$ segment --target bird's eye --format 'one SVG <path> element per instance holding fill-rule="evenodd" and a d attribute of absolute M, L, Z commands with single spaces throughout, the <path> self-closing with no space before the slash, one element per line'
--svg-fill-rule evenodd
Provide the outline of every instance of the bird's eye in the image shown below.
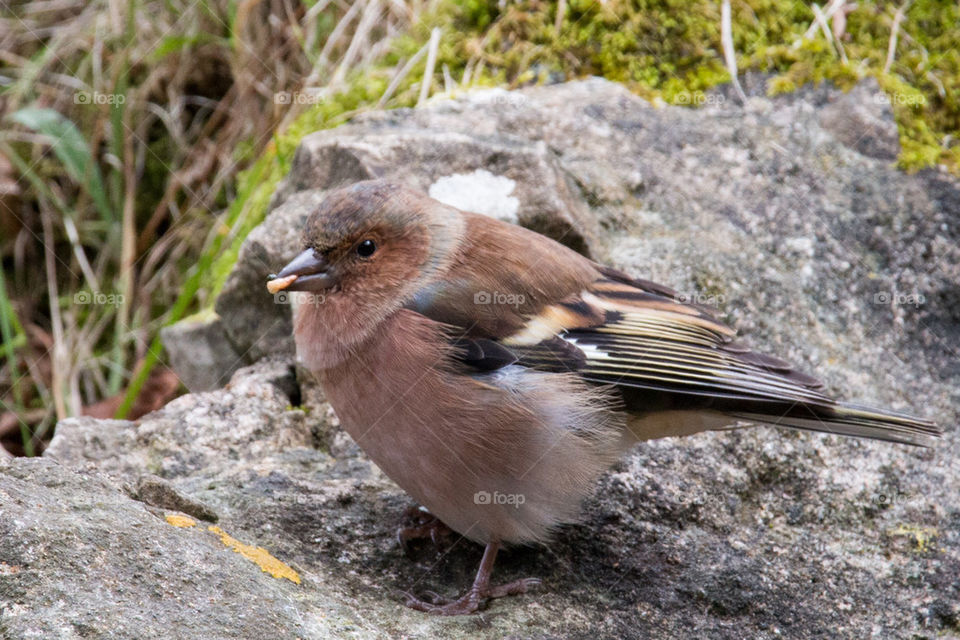
<path fill-rule="evenodd" d="M 358 244 L 356 251 L 359 256 L 364 257 L 369 257 L 376 251 L 377 247 L 376 243 L 372 240 L 366 239 Z"/>

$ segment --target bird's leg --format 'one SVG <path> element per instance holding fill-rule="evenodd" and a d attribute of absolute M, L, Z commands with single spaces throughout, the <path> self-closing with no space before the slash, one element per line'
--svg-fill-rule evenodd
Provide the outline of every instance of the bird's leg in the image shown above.
<path fill-rule="evenodd" d="M 490 599 L 525 593 L 540 584 L 540 580 L 535 578 L 521 579 L 508 583 L 491 587 L 490 581 L 495 561 L 500 545 L 499 541 L 492 541 L 487 544 L 476 576 L 472 586 L 466 594 L 455 600 L 443 598 L 435 594 L 430 594 L 430 602 L 422 600 L 408 594 L 405 604 L 413 609 L 439 615 L 464 615 L 476 613 Z"/>
<path fill-rule="evenodd" d="M 452 534 L 452 530 L 432 514 L 421 507 L 414 506 L 407 509 L 404 513 L 404 526 L 399 527 L 396 535 L 402 549 L 407 550 L 409 541 L 429 538 L 436 547 L 441 547 L 443 542 Z"/>

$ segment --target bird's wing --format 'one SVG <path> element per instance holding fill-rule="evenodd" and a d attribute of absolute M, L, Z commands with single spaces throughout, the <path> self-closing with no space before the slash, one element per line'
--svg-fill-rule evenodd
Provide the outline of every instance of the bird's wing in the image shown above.
<path fill-rule="evenodd" d="M 465 231 L 460 250 L 442 276 L 427 284 L 405 303 L 407 308 L 445 324 L 459 328 L 459 337 L 497 340 L 521 329 L 530 317 L 534 317 L 550 305 L 582 290 L 599 276 L 596 265 L 586 258 L 540 234 L 481 215 L 464 213 Z"/>
<path fill-rule="evenodd" d="M 542 310 L 523 330 L 502 338 L 502 343 L 518 355 L 518 363 L 538 369 L 575 372 L 591 382 L 613 385 L 621 392 L 626 410 L 635 415 L 651 415 L 666 411 L 679 411 L 690 420 L 691 410 L 718 412 L 735 419 L 927 446 L 941 433 L 934 423 L 894 412 L 838 402 L 824 393 L 822 383 L 781 359 L 754 351 L 735 339 L 735 332 L 719 320 L 714 309 L 684 302 L 675 292 L 650 282 L 632 279 L 616 270 L 600 268 L 603 276 L 579 294 Z M 704 424 L 696 416 L 692 424 Z"/>
<path fill-rule="evenodd" d="M 733 339 L 735 332 L 721 321 L 715 309 L 685 302 L 675 291 L 650 281 L 632 278 L 621 272 L 595 263 L 542 235 L 477 214 L 464 213 L 466 231 L 461 252 L 449 271 L 415 295 L 406 307 L 451 327 L 451 338 L 463 363 L 482 372 L 517 362 L 526 366 L 559 371 L 573 371 L 591 381 L 631 389 L 664 391 L 685 396 L 683 403 L 689 405 L 696 396 L 714 403 L 723 397 L 792 401 L 796 400 L 827 401 L 817 380 L 794 370 L 788 362 L 751 351 Z M 624 393 L 629 410 L 654 410 L 659 408 L 643 397 L 632 403 L 635 392 Z"/>
<path fill-rule="evenodd" d="M 520 364 L 555 371 L 572 371 L 591 381 L 627 388 L 688 396 L 683 405 L 704 404 L 720 409 L 723 399 L 782 402 L 832 402 L 821 391 L 822 383 L 799 371 L 783 360 L 755 352 L 735 340 L 735 331 L 720 321 L 714 309 L 685 302 L 672 290 L 647 281 L 632 279 L 612 269 L 601 269 L 602 277 L 578 294 L 545 308 L 516 333 L 502 337 L 501 342 L 516 353 Z M 661 409 L 656 404 L 629 408 L 637 410 Z"/>
<path fill-rule="evenodd" d="M 636 416 L 651 416 L 677 410 L 696 424 L 705 424 L 693 411 L 719 412 L 731 418 L 817 431 L 881 439 L 911 444 L 929 445 L 940 434 L 938 427 L 927 421 L 892 412 L 839 402 L 824 393 L 822 383 L 779 358 L 756 352 L 735 339 L 735 331 L 722 322 L 713 308 L 686 302 L 675 291 L 648 281 L 632 279 L 615 270 L 597 266 L 599 277 L 579 292 L 555 303 L 545 305 L 520 328 L 506 335 L 467 340 L 460 345 L 464 363 L 482 372 L 515 363 L 540 370 L 574 373 L 591 382 L 615 387 L 622 397 L 625 410 Z"/>
<path fill-rule="evenodd" d="M 926 445 L 940 432 L 932 423 L 896 413 L 837 402 L 823 392 L 821 383 L 783 360 L 751 350 L 735 338 L 735 332 L 721 321 L 715 309 L 690 303 L 669 288 L 603 267 L 536 233 L 474 214 L 464 214 L 467 224 L 465 247 L 445 276 L 424 288 L 406 306 L 451 328 L 453 348 L 465 370 L 482 373 L 513 364 L 549 371 L 575 373 L 588 381 L 614 387 L 622 398 L 624 410 L 635 416 L 665 415 L 669 411 L 695 412 L 806 429 Z"/>

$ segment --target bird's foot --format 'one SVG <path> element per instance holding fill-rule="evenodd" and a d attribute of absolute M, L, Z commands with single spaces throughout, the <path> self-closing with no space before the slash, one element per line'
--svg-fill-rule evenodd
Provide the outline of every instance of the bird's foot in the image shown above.
<path fill-rule="evenodd" d="M 408 550 L 410 541 L 430 539 L 435 546 L 439 548 L 445 546 L 453 531 L 427 510 L 415 506 L 407 509 L 404 513 L 404 525 L 397 529 L 397 539 L 402 549 Z"/>
<path fill-rule="evenodd" d="M 416 610 L 436 615 L 443 615 L 448 616 L 473 614 L 478 612 L 492 599 L 508 596 L 524 594 L 540 585 L 541 581 L 537 578 L 524 578 L 500 585 L 484 589 L 480 589 L 475 586 L 459 599 L 448 598 L 433 592 L 425 592 L 425 598 L 421 599 L 406 593 L 405 605 Z"/>

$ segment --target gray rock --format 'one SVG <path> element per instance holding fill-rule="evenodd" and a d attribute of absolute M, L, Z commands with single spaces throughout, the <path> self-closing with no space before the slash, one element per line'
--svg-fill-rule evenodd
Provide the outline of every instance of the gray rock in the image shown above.
<path fill-rule="evenodd" d="M 143 473 L 150 473 L 166 480 L 203 473 L 212 473 L 240 465 L 268 461 L 272 455 L 292 447 L 313 448 L 315 443 L 310 422 L 300 403 L 294 367 L 290 362 L 278 359 L 264 359 L 254 366 L 239 370 L 224 389 L 219 391 L 181 396 L 166 405 L 162 410 L 149 414 L 138 421 L 99 420 L 86 417 L 71 418 L 60 422 L 55 436 L 44 455 L 75 467 L 91 464 L 103 472 L 134 481 Z"/>
<path fill-rule="evenodd" d="M 181 493 L 170 482 L 151 474 L 144 474 L 138 479 L 131 496 L 148 505 L 162 509 L 177 511 L 199 519 L 215 523 L 218 519 L 218 515 L 208 506 L 203 503 Z"/>
<path fill-rule="evenodd" d="M 246 638 L 335 635 L 339 625 L 334 617 L 302 614 L 301 587 L 289 580 L 273 578 L 252 563 L 224 546 L 206 527 L 175 528 L 118 489 L 112 482 L 92 470 L 73 471 L 47 459 L 19 459 L 0 463 L 0 636 L 7 638 L 173 638 L 200 637 Z"/>
<path fill-rule="evenodd" d="M 108 637 L 112 623 L 131 636 L 178 637 L 189 619 L 193 636 L 260 637 L 245 625 L 253 616 L 266 622 L 260 635 L 274 637 L 845 637 L 957 637 L 960 633 L 960 468 L 956 427 L 960 377 L 956 347 L 960 339 L 960 186 L 936 170 L 907 175 L 892 169 L 890 161 L 822 123 L 832 104 L 860 98 L 821 87 L 774 99 L 752 96 L 744 108 L 718 98 L 702 109 L 655 108 L 614 84 L 592 80 L 510 93 L 486 91 L 434 102 L 421 109 L 365 114 L 346 126 L 307 139 L 267 221 L 251 235 L 217 307 L 233 344 L 265 360 L 239 371 L 223 390 L 185 396 L 137 422 L 74 419 L 61 422 L 47 454 L 60 462 L 0 461 L 0 615 L 0 633 L 14 638 L 68 634 Z M 370 175 L 391 175 L 456 198 L 491 190 L 500 201 L 488 213 L 502 216 L 515 196 L 519 222 L 536 189 L 505 172 L 520 163 L 516 176 L 552 175 L 593 222 L 579 231 L 591 253 L 606 262 L 683 290 L 693 300 L 718 304 L 747 341 L 815 369 L 843 397 L 932 416 L 949 430 L 940 447 L 928 450 L 763 428 L 644 443 L 602 478 L 580 524 L 564 527 L 550 546 L 511 550 L 500 558 L 495 578 L 543 577 L 542 593 L 494 602 L 481 617 L 439 620 L 401 607 L 400 591 L 455 593 L 470 583 L 482 550 L 461 540 L 441 553 L 422 544 L 405 556 L 392 536 L 409 499 L 371 464 L 338 425 L 309 376 L 293 366 L 283 311 L 263 290 L 264 277 L 296 252 L 297 226 L 325 189 Z M 225 532 L 247 544 L 260 546 L 301 574 L 301 585 L 270 576 L 199 528 L 175 529 L 158 517 L 167 512 L 134 500 L 129 489 L 146 472 L 161 477 L 175 494 L 208 506 Z M 454 149 L 500 150 L 510 158 L 457 159 Z M 517 182 L 511 193 L 483 174 L 479 170 Z"/>
<path fill-rule="evenodd" d="M 481 213 L 488 203 L 483 202 L 484 173 L 512 185 L 509 196 L 516 199 L 516 209 L 509 214 L 519 223 L 550 236 L 584 253 L 592 251 L 597 235 L 597 222 L 575 193 L 575 186 L 558 164 L 558 157 L 543 141 L 508 135 L 494 136 L 474 130 L 468 125 L 471 118 L 479 118 L 482 110 L 491 108 L 489 103 L 481 102 L 465 114 L 457 128 L 449 127 L 444 122 L 422 121 L 411 118 L 389 123 L 372 123 L 358 128 L 351 125 L 312 134 L 304 138 L 297 150 L 287 184 L 279 190 L 278 200 L 291 191 L 306 189 L 328 189 L 364 179 L 386 177 L 428 192 L 459 177 L 459 186 L 468 192 L 456 202 L 476 202 Z M 405 109 L 390 114 L 416 113 Z M 442 110 L 438 117 L 446 118 L 448 114 Z"/>
<path fill-rule="evenodd" d="M 250 233 L 242 246 L 236 263 L 215 304 L 216 311 L 223 319 L 223 326 L 229 339 L 248 364 L 268 355 L 291 355 L 295 351 L 291 337 L 292 326 L 288 294 L 281 292 L 272 296 L 266 290 L 267 277 L 280 269 L 301 250 L 299 236 L 305 217 L 321 202 L 324 192 L 320 190 L 309 190 L 293 194 L 272 210 L 265 220 Z"/>
<path fill-rule="evenodd" d="M 170 368 L 174 371 L 188 390 L 192 392 L 208 391 L 222 387 L 244 363 L 244 359 L 240 357 L 228 339 L 221 320 L 216 314 L 206 314 L 198 317 L 190 317 L 161 330 L 161 340 L 168 355 Z"/>
<path fill-rule="evenodd" d="M 900 151 L 899 134 L 893 115 L 890 99 L 880 88 L 875 79 L 871 78 L 859 84 L 848 93 L 835 96 L 820 112 L 820 125 L 835 135 L 839 141 L 865 155 L 890 162 L 895 160 Z"/>

